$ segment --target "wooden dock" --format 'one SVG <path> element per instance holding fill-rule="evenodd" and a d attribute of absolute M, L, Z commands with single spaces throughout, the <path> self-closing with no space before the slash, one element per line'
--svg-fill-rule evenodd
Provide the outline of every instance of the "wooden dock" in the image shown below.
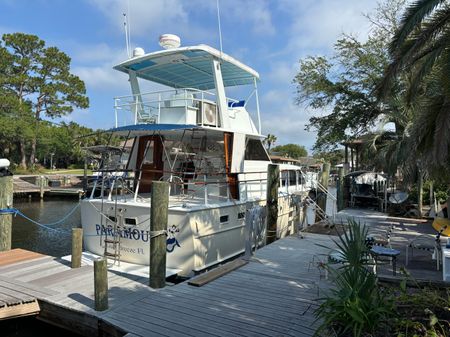
<path fill-rule="evenodd" d="M 202 286 L 191 286 L 186 282 L 156 290 L 149 288 L 147 278 L 120 274 L 110 271 L 108 275 L 109 291 L 109 309 L 102 312 L 94 311 L 94 283 L 93 268 L 89 265 L 73 270 L 62 260 L 47 256 L 37 256 L 30 260 L 22 260 L 0 266 L 0 295 L 13 291 L 19 291 L 31 301 L 37 300 L 39 304 L 38 318 L 78 332 L 88 336 L 104 335 L 119 336 L 186 336 L 312 336 L 317 325 L 314 314 L 321 291 L 329 286 L 322 276 L 323 272 L 317 268 L 319 254 L 327 253 L 333 244 L 329 235 L 307 234 L 304 240 L 296 236 L 287 237 L 259 250 L 249 262 Z"/>

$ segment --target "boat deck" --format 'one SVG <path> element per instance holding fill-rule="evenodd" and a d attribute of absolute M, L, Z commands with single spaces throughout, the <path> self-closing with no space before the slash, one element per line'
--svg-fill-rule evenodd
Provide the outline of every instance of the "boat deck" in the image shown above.
<path fill-rule="evenodd" d="M 71 270 L 65 261 L 45 256 L 0 267 L 1 278 L 0 293 L 4 291 L 4 285 L 20 287 L 24 293 L 29 289 L 29 297 L 38 299 L 40 306 L 39 318 L 67 327 L 87 335 L 97 335 L 100 328 L 134 336 L 313 336 L 316 325 L 314 311 L 318 304 L 319 292 L 329 287 L 317 265 L 317 256 L 327 252 L 332 245 L 331 236 L 313 234 L 307 234 L 304 240 L 296 236 L 287 237 L 259 250 L 249 263 L 201 287 L 192 287 L 186 282 L 156 290 L 149 288 L 147 277 L 131 276 L 111 271 L 108 272 L 109 292 L 109 309 L 102 312 L 94 311 L 94 278 L 92 265 Z"/>

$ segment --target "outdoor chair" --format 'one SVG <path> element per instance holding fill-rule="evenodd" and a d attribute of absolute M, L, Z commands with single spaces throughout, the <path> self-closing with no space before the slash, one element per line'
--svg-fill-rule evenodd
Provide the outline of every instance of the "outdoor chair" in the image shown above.
<path fill-rule="evenodd" d="M 442 233 L 448 226 L 444 226 L 435 236 L 427 234 L 417 236 L 408 242 L 406 249 L 406 265 L 408 265 L 409 259 L 409 251 L 411 248 L 411 256 L 413 256 L 414 249 L 416 249 L 428 252 L 432 254 L 432 258 L 436 258 L 436 265 L 438 272 L 440 269 L 442 249 L 441 246 L 440 237 Z"/>
<path fill-rule="evenodd" d="M 390 240 L 394 227 L 393 223 L 386 228 L 381 230 L 377 228 L 375 229 L 369 229 L 368 236 L 367 234 L 366 242 L 369 248 L 371 248 L 374 246 L 379 246 L 392 248 Z"/>

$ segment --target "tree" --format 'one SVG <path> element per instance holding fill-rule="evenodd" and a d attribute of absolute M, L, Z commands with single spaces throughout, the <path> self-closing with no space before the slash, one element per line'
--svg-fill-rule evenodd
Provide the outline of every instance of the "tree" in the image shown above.
<path fill-rule="evenodd" d="M 276 136 L 272 134 L 268 134 L 266 138 L 265 138 L 263 142 L 266 146 L 268 152 L 270 152 L 271 146 L 276 142 L 277 138 Z"/>
<path fill-rule="evenodd" d="M 390 43 L 390 51 L 391 61 L 385 72 L 384 77 L 378 87 L 379 97 L 384 100 L 391 97 L 393 92 L 398 91 L 398 83 L 406 78 L 404 91 L 410 108 L 414 111 L 413 122 L 408 133 L 421 160 L 422 164 L 430 171 L 438 171 L 441 176 L 443 172 L 449 172 L 450 154 L 450 83 L 448 77 L 450 70 L 450 51 L 448 47 L 450 42 L 450 6 L 443 0 L 420 0 L 411 4 L 406 10 L 403 16 L 398 30 Z"/>
<path fill-rule="evenodd" d="M 272 153 L 279 153 L 280 155 L 296 159 L 307 156 L 307 151 L 304 146 L 302 146 L 295 144 L 285 144 L 287 145 L 283 145 L 277 146 L 272 149 Z"/>
<path fill-rule="evenodd" d="M 317 130 L 317 139 L 314 147 L 316 151 L 328 151 L 336 148 L 340 143 L 367 133 L 376 125 L 381 115 L 389 116 L 391 107 L 388 101 L 381 105 L 373 93 L 380 80 L 389 61 L 388 47 L 387 43 L 394 33 L 397 26 L 397 14 L 403 5 L 404 0 L 398 0 L 380 4 L 374 16 L 367 16 L 374 26 L 367 40 L 363 42 L 350 35 L 345 35 L 337 41 L 334 48 L 335 52 L 332 57 L 310 56 L 300 61 L 298 74 L 294 77 L 294 82 L 297 86 L 296 103 L 308 109 L 313 109 L 318 112 L 331 111 L 327 114 L 310 118 L 307 128 Z"/>
<path fill-rule="evenodd" d="M 80 108 L 87 108 L 89 104 L 84 83 L 76 76 L 70 73 L 70 57 L 55 47 L 45 47 L 45 43 L 36 36 L 20 33 L 4 34 L 0 46 L 0 55 L 2 59 L 0 67 L 1 72 L 0 83 L 3 91 L 9 94 L 8 102 L 13 96 L 16 102 L 3 109 L 3 113 L 13 117 L 25 118 L 30 121 L 31 134 L 29 140 L 23 134 L 20 138 L 19 145 L 21 156 L 21 166 L 27 167 L 26 154 L 29 153 L 29 163 L 33 165 L 35 161 L 39 125 L 43 116 L 50 118 L 60 117 L 71 113 L 75 107 Z M 30 148 L 26 148 L 26 140 L 30 141 Z"/>

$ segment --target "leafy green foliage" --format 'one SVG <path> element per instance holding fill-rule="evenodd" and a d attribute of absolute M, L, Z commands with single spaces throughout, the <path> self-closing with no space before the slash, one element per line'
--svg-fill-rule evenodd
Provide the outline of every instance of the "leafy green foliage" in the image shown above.
<path fill-rule="evenodd" d="M 36 36 L 22 33 L 4 34 L 0 43 L 0 118 L 2 116 L 0 134 L 7 136 L 1 141 L 6 143 L 5 148 L 11 149 L 15 142 L 18 148 L 20 165 L 24 168 L 29 164 L 34 165 L 36 157 L 37 143 L 40 134 L 43 114 L 49 118 L 61 117 L 71 113 L 74 108 L 87 108 L 89 104 L 84 83 L 76 76 L 70 73 L 70 57 L 55 47 L 46 47 L 44 42 Z"/>
<path fill-rule="evenodd" d="M 318 151 L 326 151 L 334 148 L 340 143 L 368 132 L 374 125 L 380 115 L 387 112 L 388 107 L 380 106 L 373 92 L 379 80 L 383 75 L 384 68 L 388 63 L 386 36 L 377 31 L 371 35 L 367 41 L 361 42 L 352 36 L 346 35 L 337 41 L 334 47 L 336 53 L 330 58 L 319 56 L 310 56 L 300 61 L 298 74 L 294 77 L 294 82 L 297 86 L 296 104 L 322 113 L 310 118 L 307 128 L 317 130 L 317 140 L 314 148 Z"/>
<path fill-rule="evenodd" d="M 288 144 L 284 145 L 280 145 L 273 148 L 272 149 L 271 153 L 276 153 L 281 155 L 282 156 L 286 156 L 292 158 L 297 159 L 301 157 L 306 157 L 307 155 L 307 151 L 304 146 L 299 145 L 295 144 Z"/>
<path fill-rule="evenodd" d="M 339 269 L 333 269 L 329 263 L 325 268 L 329 270 L 334 286 L 316 311 L 316 316 L 322 320 L 321 325 L 316 334 L 332 330 L 339 336 L 349 335 L 358 337 L 367 334 L 373 334 L 377 331 L 383 330 L 389 317 L 394 315 L 392 302 L 386 299 L 385 294 L 377 285 L 377 278 L 369 269 L 371 263 L 369 257 L 369 249 L 366 243 L 367 229 L 353 220 L 349 220 L 348 231 L 339 235 L 339 239 L 335 242 L 342 259 L 343 264 Z"/>

